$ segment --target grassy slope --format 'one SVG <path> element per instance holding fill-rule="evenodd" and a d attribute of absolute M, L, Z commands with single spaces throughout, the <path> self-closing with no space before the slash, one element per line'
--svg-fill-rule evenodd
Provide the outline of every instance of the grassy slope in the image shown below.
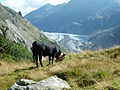
<path fill-rule="evenodd" d="M 53 64 L 55 65 L 46 66 L 48 62 L 44 60 L 44 66 L 43 68 L 39 67 L 40 68 L 34 68 L 35 66 L 33 63 L 29 62 L 23 62 L 11 63 L 5 62 L 2 60 L 0 60 L 0 90 L 3 90 L 10 86 L 16 81 L 22 78 L 31 79 L 37 81 L 48 77 L 52 75 L 56 75 L 61 78 L 65 80 L 69 83 L 72 88 L 72 90 L 113 90 L 118 90 L 120 87 L 120 47 L 117 47 L 112 49 L 106 50 L 102 50 L 97 52 L 93 52 L 87 51 L 81 54 L 73 54 L 66 56 L 65 60 L 62 62 L 57 62 Z"/>

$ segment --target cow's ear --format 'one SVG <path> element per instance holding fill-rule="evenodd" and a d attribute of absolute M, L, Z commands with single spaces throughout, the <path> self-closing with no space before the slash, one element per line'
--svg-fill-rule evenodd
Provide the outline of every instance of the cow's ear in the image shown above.
<path fill-rule="evenodd" d="M 64 56 L 68 54 L 64 53 L 63 53 Z"/>

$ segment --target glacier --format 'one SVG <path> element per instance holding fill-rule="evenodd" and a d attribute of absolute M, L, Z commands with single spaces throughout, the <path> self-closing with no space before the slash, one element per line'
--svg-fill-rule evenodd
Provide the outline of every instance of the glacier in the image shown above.
<path fill-rule="evenodd" d="M 62 33 L 48 32 L 44 32 L 45 35 L 49 38 L 55 41 L 60 45 L 62 46 L 71 53 L 79 53 L 83 52 L 86 48 L 87 47 L 91 45 L 91 42 L 89 40 L 89 36 L 85 35 L 70 34 L 66 33 Z"/>

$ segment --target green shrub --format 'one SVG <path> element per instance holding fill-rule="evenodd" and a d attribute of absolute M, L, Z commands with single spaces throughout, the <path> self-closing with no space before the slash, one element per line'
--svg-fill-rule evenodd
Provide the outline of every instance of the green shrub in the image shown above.
<path fill-rule="evenodd" d="M 83 87 L 91 86 L 92 85 L 96 84 L 96 83 L 89 75 L 85 74 L 81 76 L 80 77 L 77 81 L 78 86 Z"/>
<path fill-rule="evenodd" d="M 60 78 L 67 81 L 66 72 L 65 72 L 59 71 L 61 72 L 57 72 L 53 74 Z"/>
<path fill-rule="evenodd" d="M 104 88 L 107 90 L 119 90 L 119 89 L 113 86 L 108 86 Z"/>
<path fill-rule="evenodd" d="M 92 75 L 93 78 L 98 80 L 99 81 L 103 80 L 106 75 L 106 72 L 100 71 L 96 72 L 93 72 Z"/>

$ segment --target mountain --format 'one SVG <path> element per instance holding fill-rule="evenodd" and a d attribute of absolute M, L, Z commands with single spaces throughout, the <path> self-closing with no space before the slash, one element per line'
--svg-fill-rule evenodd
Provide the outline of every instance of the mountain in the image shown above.
<path fill-rule="evenodd" d="M 41 21 L 42 23 L 42 20 L 51 15 L 55 13 L 61 9 L 61 8 L 65 6 L 65 2 L 64 4 L 60 4 L 56 6 L 48 4 L 47 4 L 40 8 L 27 14 L 27 15 L 24 17 L 28 20 L 34 25 L 39 27 L 39 22 Z"/>
<path fill-rule="evenodd" d="M 110 48 L 114 46 L 115 48 L 115 46 L 119 46 L 120 44 L 120 25 L 118 25 L 118 26 L 107 29 L 100 31 L 99 31 L 90 37 L 89 38 L 88 42 L 91 42 L 91 45 L 88 47 L 87 46 L 87 50 L 89 48 L 90 49 L 96 51 L 94 50 L 105 49 Z"/>
<path fill-rule="evenodd" d="M 0 34 L 4 36 L 4 38 L 5 38 L 12 41 L 19 43 L 21 43 L 26 46 L 26 47 L 30 49 L 30 46 L 33 41 L 38 40 L 38 41 L 41 40 L 50 40 L 43 34 L 44 33 L 32 25 L 27 20 L 22 17 L 22 15 L 20 15 L 11 9 L 0 4 Z"/>
<path fill-rule="evenodd" d="M 25 16 L 25 18 L 29 20 L 32 24 L 39 28 L 43 30 L 48 37 L 51 38 L 56 41 L 61 45 L 71 52 L 81 52 L 84 50 L 88 49 L 93 50 L 97 50 L 103 48 L 103 49 L 110 48 L 114 46 L 120 45 L 119 35 L 120 31 L 120 16 L 119 18 L 120 12 L 120 1 L 118 0 L 72 0 L 66 4 L 57 5 L 57 6 L 50 5 L 46 5 L 42 7 L 37 10 L 32 12 Z M 48 10 L 46 14 L 46 11 L 48 8 L 49 10 Z M 49 9 L 51 6 L 52 8 L 53 9 Z M 32 17 L 29 18 L 30 14 Z M 42 16 L 38 18 L 37 16 Z M 58 10 L 57 7 L 60 7 Z M 42 10 L 42 12 L 39 11 Z M 37 13 L 32 13 L 35 12 Z"/>
<path fill-rule="evenodd" d="M 29 13 L 29 14 L 24 17 L 29 20 L 32 24 L 46 32 L 53 32 L 68 33 L 84 35 L 89 35 L 94 33 L 100 30 L 107 29 L 113 27 L 117 25 L 120 25 L 119 20 L 120 22 L 120 16 L 119 18 L 120 10 L 120 5 L 118 0 L 72 0 L 68 3 L 63 5 L 62 6 L 60 5 L 54 6 L 54 9 L 56 10 L 50 9 L 49 10 L 47 14 L 45 10 L 49 8 L 46 5 L 42 7 L 37 10 L 35 10 L 39 12 L 39 13 Z M 42 10 L 42 12 L 45 12 L 45 18 L 43 14 L 41 18 L 37 18 L 37 16 L 41 16 L 41 12 L 38 10 Z M 33 14 L 35 16 L 30 18 L 32 19 L 29 19 L 29 16 Z M 58 10 L 57 7 L 61 6 Z M 49 5 L 49 6 L 53 7 L 50 5 Z M 36 17 L 36 19 L 33 18 Z M 50 13 L 51 12 L 53 13 Z"/>

